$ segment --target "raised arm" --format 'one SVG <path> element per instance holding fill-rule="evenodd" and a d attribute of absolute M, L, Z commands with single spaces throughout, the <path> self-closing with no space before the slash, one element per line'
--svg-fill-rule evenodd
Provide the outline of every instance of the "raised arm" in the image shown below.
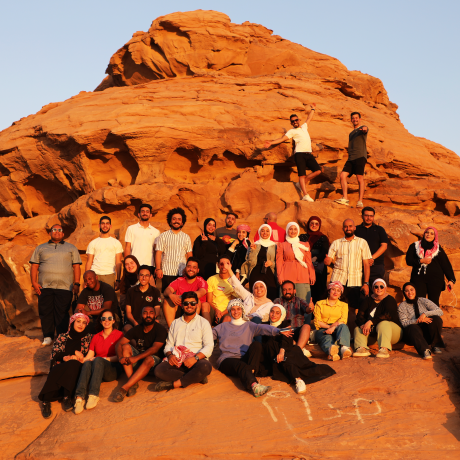
<path fill-rule="evenodd" d="M 265 141 L 264 146 L 265 149 L 269 149 L 269 148 L 280 144 L 284 142 L 289 141 L 289 139 L 285 134 L 283 137 L 276 139 L 272 141 Z"/>
<path fill-rule="evenodd" d="M 307 118 L 306 122 L 307 126 L 309 122 L 310 122 L 314 115 L 316 108 L 316 103 L 312 103 L 311 105 L 310 103 L 311 110 Z"/>

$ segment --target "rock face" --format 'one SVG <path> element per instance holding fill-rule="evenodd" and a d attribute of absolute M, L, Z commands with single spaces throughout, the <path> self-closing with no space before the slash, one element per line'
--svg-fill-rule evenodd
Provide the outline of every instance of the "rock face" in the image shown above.
<path fill-rule="evenodd" d="M 112 56 L 107 70 L 108 76 L 94 92 L 83 92 L 63 102 L 52 103 L 0 133 L 0 331 L 33 334 L 38 328 L 37 302 L 29 280 L 29 258 L 35 246 L 48 240 L 45 229 L 58 221 L 64 225 L 66 236 L 84 255 L 88 242 L 97 236 L 100 215 L 110 214 L 116 236 L 123 242 L 127 226 L 136 221 L 136 207 L 144 200 L 154 207 L 153 225 L 165 231 L 167 210 L 182 205 L 189 217 L 185 230 L 193 239 L 199 234 L 204 218 L 214 217 L 221 225 L 225 211 L 233 211 L 256 231 L 267 211 L 278 211 L 281 226 L 294 219 L 304 224 L 312 214 L 323 218 L 323 230 L 332 240 L 341 236 L 341 221 L 350 216 L 359 222 L 359 211 L 331 203 L 341 195 L 339 175 L 347 157 L 350 112 L 359 111 L 369 129 L 365 204 L 377 207 L 377 220 L 386 226 L 392 242 L 386 256 L 389 281 L 397 294 L 409 274 L 403 254 L 428 225 L 434 225 L 458 275 L 460 268 L 460 230 L 457 217 L 460 212 L 460 158 L 453 152 L 434 142 L 412 136 L 403 126 L 379 79 L 348 69 L 337 60 L 275 36 L 267 28 L 253 23 L 233 24 L 225 14 L 210 11 L 168 14 L 155 20 L 148 32 L 137 32 L 130 41 Z M 316 103 L 317 111 L 309 127 L 314 153 L 325 171 L 308 188 L 317 203 L 301 203 L 293 182 L 298 179 L 291 146 L 286 143 L 265 151 L 263 141 L 281 136 L 289 127 L 288 117 L 293 112 L 305 121 L 311 103 Z M 445 291 L 441 302 L 450 308 L 450 325 L 460 324 L 455 296 Z M 356 203 L 357 181 L 351 180 L 351 204 Z"/>

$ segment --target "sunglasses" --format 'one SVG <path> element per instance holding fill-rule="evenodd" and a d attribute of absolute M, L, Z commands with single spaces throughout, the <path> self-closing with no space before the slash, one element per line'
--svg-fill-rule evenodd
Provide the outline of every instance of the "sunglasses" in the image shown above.
<path fill-rule="evenodd" d="M 192 306 L 196 306 L 197 304 L 197 302 L 195 301 L 184 301 L 183 304 L 183 306 L 187 306 L 191 305 Z"/>
<path fill-rule="evenodd" d="M 291 124 L 295 122 L 298 122 L 300 120 L 298 119 L 292 119 L 291 122 Z"/>
<path fill-rule="evenodd" d="M 50 231 L 53 232 L 62 233 L 63 231 L 62 229 L 58 229 L 54 228 Z"/>
<path fill-rule="evenodd" d="M 381 285 L 376 285 L 375 284 L 374 289 L 385 289 L 385 286 Z"/>
<path fill-rule="evenodd" d="M 101 318 L 101 322 L 109 321 L 113 321 L 114 318 L 111 316 L 107 317 L 103 317 Z"/>

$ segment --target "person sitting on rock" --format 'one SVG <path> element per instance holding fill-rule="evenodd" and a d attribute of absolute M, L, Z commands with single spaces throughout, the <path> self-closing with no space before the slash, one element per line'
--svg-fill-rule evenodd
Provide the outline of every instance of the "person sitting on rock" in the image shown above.
<path fill-rule="evenodd" d="M 383 279 L 379 278 L 374 281 L 372 288 L 373 293 L 370 297 L 366 297 L 360 307 L 356 320 L 357 326 L 354 331 L 354 343 L 355 351 L 353 357 L 366 357 L 370 355 L 368 343 L 377 341 L 379 348 L 376 358 L 388 358 L 393 344 L 397 343 L 402 340 L 403 334 L 402 326 L 398 314 L 398 308 L 395 299 L 387 293 L 387 285 Z"/>
<path fill-rule="evenodd" d="M 195 292 L 191 291 L 182 294 L 181 298 L 183 310 L 183 316 L 173 321 L 170 327 L 165 347 L 165 360 L 155 368 L 155 376 L 161 380 L 155 387 L 155 391 L 160 391 L 186 387 L 195 383 L 208 384 L 207 376 L 212 372 L 212 366 L 208 360 L 212 353 L 214 347 L 212 329 L 209 321 L 198 315 L 197 309 L 198 305 L 198 297 Z"/>
<path fill-rule="evenodd" d="M 138 382 L 146 376 L 154 374 L 154 367 L 161 362 L 163 355 L 163 350 L 167 336 L 167 332 L 165 328 L 155 320 L 155 310 L 153 306 L 149 305 L 142 308 L 142 323 L 134 327 L 125 333 L 124 337 L 120 339 L 116 346 L 116 350 L 119 362 L 124 368 L 128 380 L 120 389 L 115 396 L 114 402 L 122 402 L 126 396 L 130 397 L 135 395 L 138 387 Z"/>
<path fill-rule="evenodd" d="M 316 328 L 315 339 L 325 353 L 328 354 L 328 359 L 333 361 L 348 358 L 352 355 L 350 348 L 350 332 L 347 326 L 348 306 L 347 304 L 338 300 L 344 291 L 343 285 L 339 282 L 331 282 L 328 286 L 328 298 L 324 300 L 317 302 L 314 309 L 314 323 Z"/>
<path fill-rule="evenodd" d="M 425 360 L 432 359 L 432 353 L 438 354 L 442 353 L 441 348 L 446 348 L 441 335 L 443 322 L 441 317 L 444 313 L 435 303 L 424 297 L 418 297 L 414 283 L 409 282 L 404 284 L 403 291 L 405 301 L 401 302 L 398 308 L 398 312 L 401 323 L 404 329 L 404 339 L 407 344 L 415 347 L 418 354 Z"/>
<path fill-rule="evenodd" d="M 51 354 L 51 368 L 44 385 L 38 397 L 41 402 L 40 408 L 45 419 L 52 417 L 51 403 L 63 397 L 62 404 L 63 409 L 67 412 L 72 410 L 73 406 L 72 399 L 82 365 L 85 357 L 88 353 L 92 336 L 86 329 L 90 321 L 89 317 L 82 313 L 77 313 L 70 317 L 68 331 L 59 335 L 54 343 Z"/>
<path fill-rule="evenodd" d="M 120 307 L 123 317 L 123 323 L 125 322 L 126 300 L 126 295 L 128 290 L 139 283 L 139 272 L 140 264 L 135 256 L 129 255 L 124 258 L 123 265 L 123 274 L 120 283 Z"/>
<path fill-rule="evenodd" d="M 123 337 L 123 333 L 117 328 L 116 320 L 111 310 L 104 310 L 101 314 L 96 328 L 97 332 L 93 337 L 82 367 L 76 388 L 75 394 L 76 398 L 74 409 L 76 415 L 80 414 L 84 409 L 84 401 L 88 392 L 88 397 L 86 405 L 87 410 L 94 408 L 98 402 L 101 383 L 114 381 L 122 371 L 115 349 L 117 342 Z"/>
<path fill-rule="evenodd" d="M 199 300 L 197 307 L 197 314 L 201 314 L 211 324 L 210 306 L 207 300 L 206 294 L 208 290 L 208 283 L 199 275 L 199 263 L 196 258 L 190 257 L 187 262 L 184 272 L 184 276 L 180 277 L 168 286 L 164 292 L 163 312 L 169 328 L 173 321 L 183 315 L 182 301 L 181 297 L 183 293 L 192 291 L 196 293 Z"/>
<path fill-rule="evenodd" d="M 259 384 L 256 378 L 263 358 L 263 352 L 262 343 L 253 340 L 255 336 L 266 335 L 270 335 L 274 336 L 281 333 L 287 336 L 292 335 L 292 331 L 281 332 L 278 328 L 268 325 L 256 324 L 250 321 L 244 319 L 245 307 L 241 299 L 232 299 L 228 305 L 228 311 L 232 321 L 219 324 L 213 328 L 213 338 L 219 340 L 219 346 L 221 353 L 217 361 L 217 367 L 224 375 L 239 377 L 247 390 L 253 393 L 254 397 L 259 397 L 270 391 L 271 387 Z"/>
<path fill-rule="evenodd" d="M 302 352 L 301 348 L 293 343 L 293 337 L 281 334 L 276 336 L 264 336 L 262 340 L 264 359 L 263 366 L 266 370 L 266 374 L 271 376 L 273 380 L 277 380 L 285 382 L 289 384 L 295 383 L 296 393 L 301 394 L 306 393 L 306 384 L 310 384 L 324 379 L 336 373 L 330 366 L 324 364 L 318 365 L 310 361 Z M 270 311 L 268 324 L 279 329 L 284 329 L 290 327 L 290 321 L 286 319 L 286 311 L 282 305 L 274 304 Z"/>
<path fill-rule="evenodd" d="M 307 118 L 306 122 L 301 125 L 299 117 L 295 114 L 290 115 L 290 122 L 293 128 L 288 130 L 283 137 L 270 141 L 266 141 L 264 145 L 266 149 L 292 139 L 295 141 L 294 156 L 295 162 L 298 170 L 299 182 L 298 186 L 302 194 L 302 200 L 312 202 L 314 201 L 307 192 L 306 186 L 307 182 L 318 176 L 323 170 L 316 160 L 312 153 L 311 139 L 308 130 L 308 123 L 312 120 L 315 110 L 316 104 L 310 104 L 311 110 Z M 307 169 L 312 172 L 308 175 L 306 173 Z"/>

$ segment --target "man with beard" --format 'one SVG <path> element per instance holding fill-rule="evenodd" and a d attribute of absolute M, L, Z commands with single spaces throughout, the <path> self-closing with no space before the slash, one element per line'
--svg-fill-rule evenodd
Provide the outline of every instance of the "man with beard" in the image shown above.
<path fill-rule="evenodd" d="M 149 266 L 153 276 L 155 273 L 155 241 L 160 234 L 160 231 L 154 227 L 150 225 L 149 221 L 152 215 L 152 207 L 148 204 L 141 204 L 138 211 L 139 223 L 129 226 L 125 235 L 125 243 L 126 241 L 124 256 L 132 255 L 136 257 L 140 265 L 145 265 Z M 151 284 L 154 285 L 156 280 L 152 276 L 151 280 Z"/>
<path fill-rule="evenodd" d="M 216 229 L 216 236 L 224 241 L 227 245 L 233 243 L 234 240 L 237 239 L 237 230 L 235 226 L 237 215 L 231 212 L 227 214 L 225 221 L 225 227 L 220 227 Z"/>
<path fill-rule="evenodd" d="M 111 228 L 111 219 L 107 216 L 100 217 L 100 236 L 89 243 L 86 253 L 87 259 L 85 271 L 91 270 L 95 272 L 99 280 L 109 285 L 116 290 L 118 290 L 121 276 L 122 259 L 123 249 L 121 243 L 115 238 L 109 235 Z"/>
<path fill-rule="evenodd" d="M 332 283 L 338 281 L 345 287 L 345 295 L 347 299 L 349 311 L 348 316 L 348 326 L 350 331 L 354 331 L 356 314 L 360 305 L 360 298 L 361 290 L 367 297 L 369 294 L 370 260 L 372 256 L 368 243 L 363 239 L 355 236 L 356 228 L 353 219 L 346 219 L 343 223 L 344 238 L 336 240 L 331 244 L 328 254 L 323 262 L 328 266 L 334 261 L 334 266 L 330 281 Z"/>
<path fill-rule="evenodd" d="M 153 367 L 160 363 L 164 356 L 163 351 L 167 336 L 167 332 L 165 328 L 155 320 L 155 311 L 154 307 L 149 305 L 144 307 L 142 311 L 142 323 L 132 328 L 117 342 L 116 351 L 119 362 L 123 367 L 128 379 L 128 380 L 120 389 L 114 397 L 114 402 L 122 402 L 125 396 L 129 397 L 134 396 L 137 390 L 139 381 L 148 375 L 153 375 Z"/>
<path fill-rule="evenodd" d="M 294 329 L 294 339 L 303 352 L 306 357 L 311 357 L 311 353 L 304 348 L 307 344 L 310 337 L 311 328 L 310 325 L 312 318 L 312 314 L 314 309 L 314 305 L 311 299 L 309 304 L 303 299 L 296 296 L 295 283 L 286 279 L 281 285 L 282 297 L 275 299 L 273 304 L 280 304 L 285 308 L 286 312 L 285 320 L 290 321 L 291 325 Z"/>
<path fill-rule="evenodd" d="M 192 247 L 190 237 L 181 230 L 186 222 L 186 215 L 183 209 L 179 207 L 170 210 L 167 215 L 167 220 L 170 230 L 164 232 L 157 238 L 155 258 L 156 264 L 156 274 L 157 278 L 162 279 L 162 293 L 174 281 L 181 275 L 186 265 L 188 258 L 192 256 Z"/>
<path fill-rule="evenodd" d="M 186 292 L 195 292 L 199 300 L 197 307 L 197 314 L 200 314 L 211 323 L 210 307 L 207 302 L 206 295 L 208 288 L 207 282 L 202 277 L 198 276 L 199 270 L 199 262 L 195 257 L 190 257 L 187 262 L 184 272 L 184 276 L 178 278 L 165 289 L 164 294 L 163 312 L 169 328 L 173 320 L 179 318 L 182 314 L 182 304 L 181 295 Z"/>
<path fill-rule="evenodd" d="M 181 297 L 184 314 L 179 318 L 174 320 L 170 327 L 164 351 L 167 359 L 155 368 L 155 376 L 161 380 L 155 387 L 155 392 L 183 387 L 184 388 L 192 384 L 200 382 L 204 384 L 208 383 L 207 376 L 212 372 L 212 366 L 207 359 L 211 356 L 214 346 L 212 329 L 208 321 L 197 314 L 198 298 L 196 292 L 185 292 Z"/>

